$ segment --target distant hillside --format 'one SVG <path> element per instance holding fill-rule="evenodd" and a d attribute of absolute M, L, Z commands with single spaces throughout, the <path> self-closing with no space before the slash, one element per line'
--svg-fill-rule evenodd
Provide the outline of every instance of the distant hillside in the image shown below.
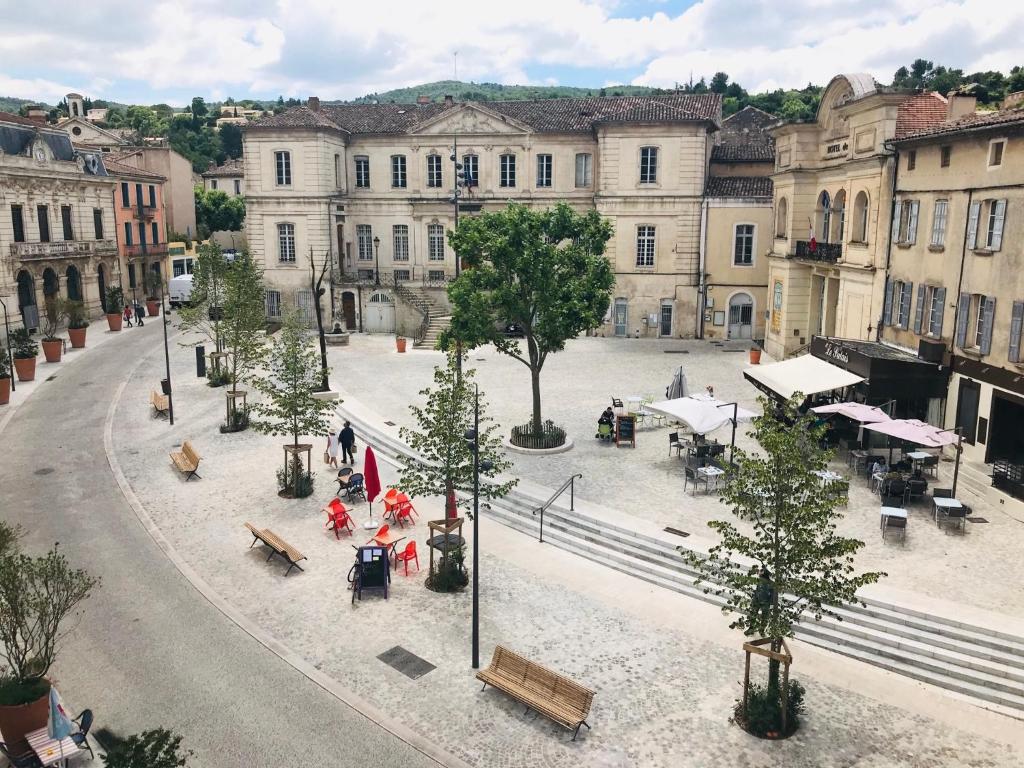
<path fill-rule="evenodd" d="M 48 105 L 44 103 L 13 97 L 0 96 L 0 111 L 17 114 L 22 106 L 33 104 L 42 104 L 47 111 L 53 108 L 53 105 Z"/>
<path fill-rule="evenodd" d="M 563 86 L 504 85 L 496 83 L 474 83 L 448 80 L 424 84 L 372 94 L 353 99 L 352 103 L 414 103 L 419 95 L 428 96 L 434 101 L 442 100 L 445 95 L 451 95 L 458 101 L 484 101 L 540 99 L 597 96 L 622 96 L 667 93 L 671 91 L 641 86 L 626 85 L 590 88 Z"/>

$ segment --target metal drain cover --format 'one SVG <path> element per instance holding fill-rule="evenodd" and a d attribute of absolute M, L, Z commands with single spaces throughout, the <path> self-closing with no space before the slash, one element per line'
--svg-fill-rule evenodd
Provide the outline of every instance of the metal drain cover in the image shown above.
<path fill-rule="evenodd" d="M 663 529 L 665 532 L 683 537 L 688 537 L 690 534 L 687 532 L 671 527 L 667 527 Z"/>
<path fill-rule="evenodd" d="M 395 423 L 391 421 L 385 421 L 384 424 L 388 426 L 395 426 Z"/>
<path fill-rule="evenodd" d="M 50 474 L 54 472 L 54 468 L 45 467 L 37 470 L 33 473 L 36 475 L 42 476 Z"/>
<path fill-rule="evenodd" d="M 966 518 L 968 522 L 977 523 L 990 523 L 986 518 L 980 517 L 969 516 Z"/>
<path fill-rule="evenodd" d="M 47 380 L 45 381 L 52 381 L 56 379 L 58 375 L 54 374 L 45 379 Z"/>
<path fill-rule="evenodd" d="M 400 646 L 396 646 L 377 656 L 378 659 L 412 679 L 417 679 L 435 669 L 435 666 L 405 649 Z"/>

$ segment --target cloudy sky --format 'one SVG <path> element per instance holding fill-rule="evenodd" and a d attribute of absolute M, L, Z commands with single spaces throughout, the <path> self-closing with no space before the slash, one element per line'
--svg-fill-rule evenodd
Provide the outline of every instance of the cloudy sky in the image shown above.
<path fill-rule="evenodd" d="M 919 56 L 971 71 L 1024 65 L 1024 0 L 597 0 L 249 0 L 0 0 L 0 94 L 54 102 L 68 91 L 130 103 L 186 103 L 192 96 L 272 98 L 278 96 L 344 98 L 451 77 L 455 50 L 461 80 L 596 86 L 621 83 L 667 86 L 721 70 L 752 91 L 824 82 L 839 71 L 868 71 L 887 83 L 897 67 Z"/>

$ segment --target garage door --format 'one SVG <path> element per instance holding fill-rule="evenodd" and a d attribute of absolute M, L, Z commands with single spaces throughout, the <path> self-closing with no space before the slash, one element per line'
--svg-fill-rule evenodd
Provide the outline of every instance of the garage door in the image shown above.
<path fill-rule="evenodd" d="M 371 295 L 367 308 L 367 316 L 365 322 L 365 328 L 368 333 L 395 333 L 395 307 L 393 298 L 389 293 L 379 292 Z"/>

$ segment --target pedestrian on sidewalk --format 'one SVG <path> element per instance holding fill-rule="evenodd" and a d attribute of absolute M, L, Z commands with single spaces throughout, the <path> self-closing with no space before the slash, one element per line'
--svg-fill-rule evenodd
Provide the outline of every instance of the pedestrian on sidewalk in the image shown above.
<path fill-rule="evenodd" d="M 130 306 L 126 304 L 124 308 L 123 315 L 123 319 L 127 327 L 132 327 L 132 311 Z"/>
<path fill-rule="evenodd" d="M 136 321 L 136 324 L 139 328 L 144 326 L 143 320 L 144 314 L 141 310 L 140 305 L 136 303 L 134 307 L 134 313 Z"/>
<path fill-rule="evenodd" d="M 325 451 L 325 460 L 328 465 L 337 468 L 338 466 L 337 458 L 339 445 L 339 440 L 336 428 L 332 427 L 327 436 L 327 447 Z"/>
<path fill-rule="evenodd" d="M 343 463 L 354 464 L 355 436 L 349 421 L 344 421 L 344 427 L 340 433 L 340 441 L 343 452 Z"/>

